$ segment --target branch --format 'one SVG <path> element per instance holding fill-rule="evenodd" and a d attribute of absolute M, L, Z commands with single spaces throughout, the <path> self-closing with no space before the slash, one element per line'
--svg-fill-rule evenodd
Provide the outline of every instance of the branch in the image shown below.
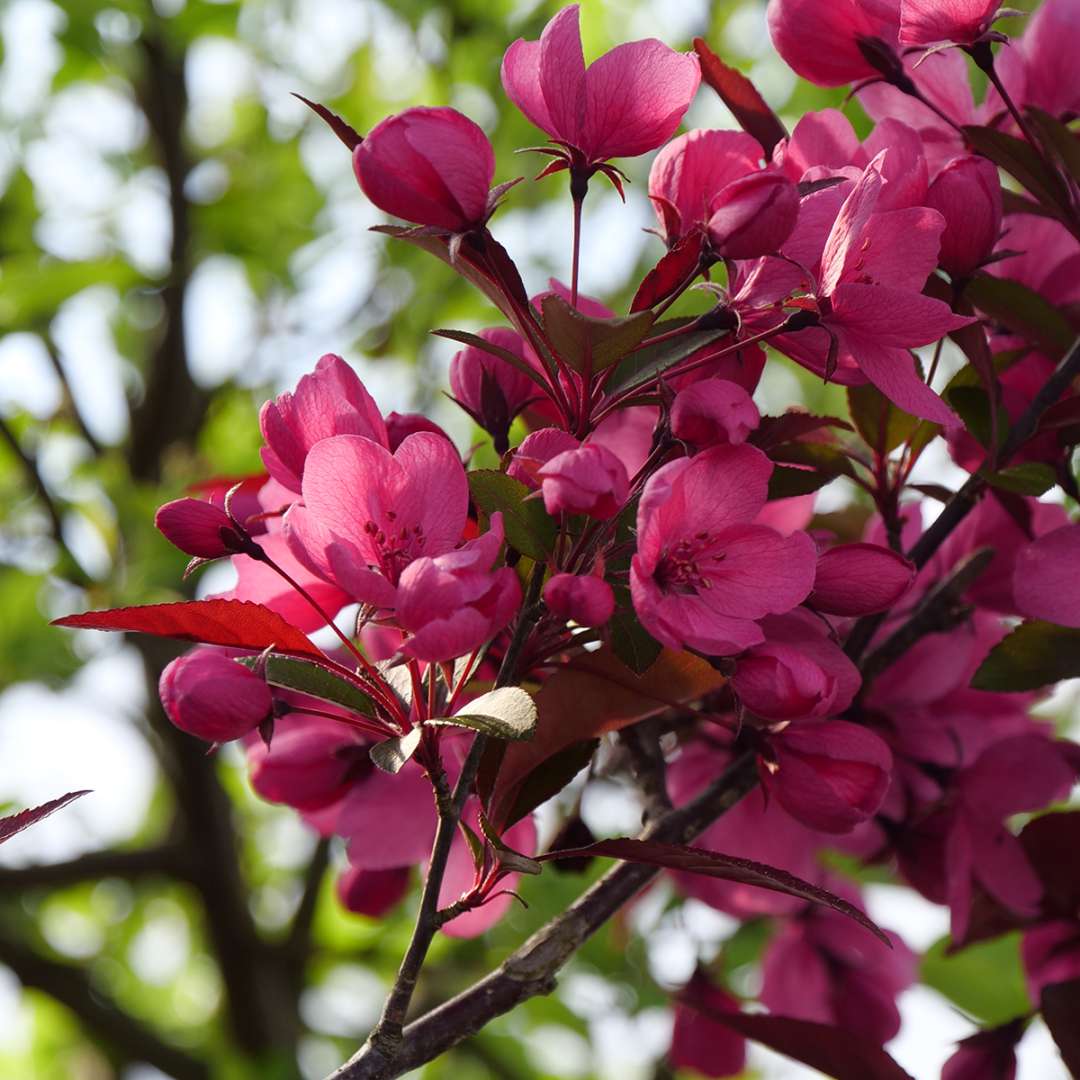
<path fill-rule="evenodd" d="M 297 971 L 299 989 L 303 988 L 303 970 L 308 958 L 312 927 L 322 884 L 329 862 L 329 841 L 325 838 L 320 838 L 306 871 L 303 893 L 290 927 L 284 947 Z"/>
<path fill-rule="evenodd" d="M 19 441 L 5 420 L 0 416 L 0 437 L 9 447 L 19 462 L 27 478 L 48 515 L 51 535 L 56 544 L 63 549 L 67 550 L 63 535 L 63 526 L 59 510 L 39 470 L 35 456 L 23 449 Z"/>
<path fill-rule="evenodd" d="M 477 774 L 488 740 L 483 734 L 477 734 L 474 738 L 451 797 L 437 787 L 440 780 L 445 789 L 445 777 L 435 778 L 439 819 L 425 883 L 412 937 L 378 1022 L 364 1046 L 389 1070 L 401 1052 L 404 1022 L 428 950 L 441 924 L 438 908 L 438 899 L 452 844 L 464 806 Z M 516 681 L 519 661 L 539 613 L 537 609 L 546 567 L 540 562 L 533 570 L 528 589 L 494 684 L 496 688 L 512 685 Z"/>
<path fill-rule="evenodd" d="M 1071 385 L 1080 373 L 1080 338 L 1077 338 L 1026 410 L 1013 426 L 999 456 L 999 467 L 1008 463 L 1011 458 L 1035 432 L 1043 415 Z M 945 506 L 943 510 L 907 554 L 920 570 L 929 562 L 947 538 L 975 507 L 987 488 L 987 481 L 981 473 L 971 475 Z M 859 619 L 848 638 L 845 650 L 851 659 L 858 660 L 883 622 L 885 616 L 880 614 Z"/>
<path fill-rule="evenodd" d="M 99 457 L 103 451 L 101 445 L 89 429 L 75 399 L 65 368 L 54 343 L 50 336 L 46 332 L 43 336 L 48 358 L 60 383 L 63 392 L 64 402 L 83 438 L 89 446 L 94 456 Z"/>
<path fill-rule="evenodd" d="M 370 1042 L 333 1074 L 331 1080 L 389 1080 L 432 1060 L 483 1028 L 487 1023 L 534 996 L 550 993 L 555 987 L 557 973 L 583 943 L 660 872 L 658 867 L 624 862 L 615 867 L 578 898 L 566 911 L 547 924 L 492 972 L 465 991 L 407 1026 L 395 1059 L 390 1063 Z M 741 756 L 727 771 L 687 805 L 669 811 L 642 831 L 641 838 L 670 843 L 689 843 L 754 787 L 758 781 L 752 752 Z"/>
<path fill-rule="evenodd" d="M 144 1062 L 179 1080 L 209 1080 L 211 1074 L 207 1065 L 164 1041 L 150 1029 L 133 1019 L 110 1000 L 85 972 L 75 967 L 43 958 L 21 944 L 0 937 L 0 962 L 10 968 L 24 985 L 43 991 L 70 1009 L 105 1043 L 116 1058 L 124 1063 Z"/>
<path fill-rule="evenodd" d="M 642 721 L 622 730 L 619 735 L 628 757 L 632 774 L 643 802 L 643 824 L 660 818 L 672 808 L 666 781 L 666 762 L 659 742 L 664 728 L 656 719 Z"/>
<path fill-rule="evenodd" d="M 0 890 L 22 890 L 59 887 L 102 878 L 120 878 L 131 880 L 147 877 L 171 877 L 186 878 L 191 875 L 191 866 L 185 855 L 185 849 L 179 843 L 170 843 L 157 847 L 135 850 L 93 852 L 65 862 L 49 864 L 34 864 L 16 868 L 0 867 Z"/>

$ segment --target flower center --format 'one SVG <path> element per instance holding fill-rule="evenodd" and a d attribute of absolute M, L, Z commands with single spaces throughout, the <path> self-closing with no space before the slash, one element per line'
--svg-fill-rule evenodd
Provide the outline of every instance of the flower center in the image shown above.
<path fill-rule="evenodd" d="M 376 561 L 369 568 L 380 571 L 392 584 L 396 585 L 401 573 L 407 565 L 424 554 L 426 539 L 422 524 L 400 525 L 396 523 L 397 513 L 387 510 L 385 526 L 381 526 L 373 520 L 368 520 L 363 527 L 371 539 L 371 545 Z"/>
<path fill-rule="evenodd" d="M 663 592 L 682 594 L 695 594 L 711 589 L 713 584 L 708 575 L 709 564 L 720 562 L 726 557 L 724 552 L 717 552 L 714 546 L 717 539 L 707 531 L 702 531 L 691 537 L 681 539 L 669 547 L 663 548 L 653 577 Z"/>

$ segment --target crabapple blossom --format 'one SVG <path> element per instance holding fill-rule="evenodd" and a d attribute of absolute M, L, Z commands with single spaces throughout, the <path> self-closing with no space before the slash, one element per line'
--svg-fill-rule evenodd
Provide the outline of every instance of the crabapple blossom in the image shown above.
<path fill-rule="evenodd" d="M 264 679 L 219 650 L 208 647 L 200 647 L 170 662 L 162 673 L 159 684 L 161 702 L 171 722 L 181 730 L 210 742 L 227 742 L 243 737 L 272 716 L 273 697 Z"/>
<path fill-rule="evenodd" d="M 211 503 L 191 498 L 183 498 L 164 504 L 155 514 L 155 525 L 173 545 L 188 554 L 198 558 L 217 559 L 243 550 L 250 544 L 225 511 Z"/>
<path fill-rule="evenodd" d="M 674 133 L 701 82 L 697 56 L 679 54 L 654 38 L 620 45 L 586 67 L 580 37 L 578 4 L 563 8 L 546 26 L 539 41 L 517 40 L 508 48 L 502 62 L 502 81 L 507 94 L 528 119 L 556 142 L 570 148 L 577 166 L 589 170 L 614 157 L 633 157 L 657 148 Z"/>
<path fill-rule="evenodd" d="M 352 165 L 361 188 L 374 205 L 394 216 L 419 224 L 453 232 L 463 232 L 482 227 L 490 213 L 489 192 L 495 170 L 494 154 L 489 140 L 478 125 L 453 108 L 413 108 L 380 122 L 354 150 Z"/>
<path fill-rule="evenodd" d="M 597 443 L 586 443 L 575 449 L 565 451 L 550 459 L 537 470 L 545 507 L 549 514 L 568 513 L 584 513 L 602 521 L 614 517 L 625 503 L 629 492 L 629 481 L 625 466 L 609 449 Z"/>
<path fill-rule="evenodd" d="M 776 172 L 762 170 L 740 178 L 725 186 L 712 201 L 707 230 L 712 250 L 721 257 L 731 259 L 750 259 L 776 252 L 789 237 L 795 225 L 799 209 L 799 197 L 797 187 L 784 176 Z"/>
<path fill-rule="evenodd" d="M 971 44 L 983 38 L 991 26 L 1001 5 L 1000 0 L 901 0 L 899 42 L 906 46 L 930 45 L 945 41 L 961 44 Z"/>
<path fill-rule="evenodd" d="M 969 275 L 987 260 L 998 240 L 1002 221 L 1002 202 L 1001 187 L 996 167 L 986 158 L 969 156 L 954 159 L 935 177 L 927 193 L 925 205 L 940 212 L 945 221 L 938 264 L 953 277 Z"/>
<path fill-rule="evenodd" d="M 760 415 L 748 392 L 736 383 L 717 378 L 711 378 L 693 384 L 677 394 L 671 408 L 671 429 L 676 438 L 699 449 L 722 444 L 741 444 L 760 423 Z"/>
<path fill-rule="evenodd" d="M 614 614 L 615 602 L 611 587 L 601 576 L 561 573 L 552 576 L 544 586 L 543 599 L 550 611 L 564 619 L 573 621 L 582 626 L 591 627 L 604 626 Z"/>

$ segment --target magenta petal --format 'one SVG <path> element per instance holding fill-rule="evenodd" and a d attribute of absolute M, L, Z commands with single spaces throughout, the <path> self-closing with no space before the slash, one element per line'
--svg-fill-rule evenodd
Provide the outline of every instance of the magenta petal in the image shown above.
<path fill-rule="evenodd" d="M 600 57 L 584 74 L 587 100 L 582 149 L 593 161 L 643 154 L 658 147 L 674 133 L 696 92 L 700 81 L 700 70 L 696 54 L 679 54 L 654 38 L 621 45 Z"/>
<path fill-rule="evenodd" d="M 1070 525 L 1052 531 L 1022 548 L 1016 558 L 1013 582 L 1013 590 L 1018 611 L 1029 617 L 1042 619 L 1067 627 L 1080 627 L 1080 525 Z"/>
<path fill-rule="evenodd" d="M 668 1060 L 678 1071 L 688 1070 L 706 1077 L 730 1077 L 742 1074 L 746 1064 L 746 1040 L 720 1020 L 714 1019 L 715 1013 L 740 1012 L 739 1001 L 725 990 L 714 984 L 704 974 L 697 972 L 676 999 L 673 1031 Z"/>
<path fill-rule="evenodd" d="M 901 0 L 900 43 L 908 46 L 929 45 L 944 41 L 951 41 L 963 44 L 972 44 L 988 31 L 1001 4 L 999 0 Z"/>
<path fill-rule="evenodd" d="M 539 82 L 551 121 L 549 134 L 575 144 L 580 143 L 586 116 L 586 73 L 579 27 L 579 9 L 576 4 L 560 10 L 545 27 L 539 43 Z"/>
<path fill-rule="evenodd" d="M 765 526 L 743 525 L 733 527 L 719 534 L 716 544 L 723 557 L 705 572 L 710 583 L 710 603 L 721 613 L 735 617 L 755 619 L 789 611 L 804 600 L 812 587 L 816 563 L 816 550 L 807 533 L 797 532 L 785 537 Z"/>
<path fill-rule="evenodd" d="M 501 68 L 501 80 L 508 97 L 534 125 L 551 136 L 558 136 L 540 85 L 540 43 L 519 39 L 510 45 L 503 57 Z"/>
<path fill-rule="evenodd" d="M 808 602 L 818 610 L 842 616 L 858 616 L 886 610 L 894 605 L 912 584 L 916 568 L 900 554 L 875 544 L 855 543 L 835 547 L 825 552 L 818 560 L 813 590 Z"/>

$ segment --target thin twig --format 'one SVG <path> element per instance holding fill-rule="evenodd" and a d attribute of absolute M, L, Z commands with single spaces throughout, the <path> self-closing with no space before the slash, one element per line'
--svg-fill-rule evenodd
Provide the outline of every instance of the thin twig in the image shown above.
<path fill-rule="evenodd" d="M 58 508 L 40 472 L 35 456 L 24 449 L 5 420 L 0 417 L 0 437 L 9 447 L 18 460 L 23 471 L 47 513 L 50 524 L 50 532 L 57 545 L 66 550 L 66 545 L 64 540 L 62 519 Z"/>
<path fill-rule="evenodd" d="M 526 999 L 551 992 L 558 972 L 579 947 L 608 921 L 611 916 L 659 873 L 659 867 L 621 862 L 584 893 L 569 908 L 537 932 L 494 971 L 452 999 L 405 1027 L 401 1048 L 391 1063 L 367 1045 L 332 1075 L 332 1080 L 389 1080 L 438 1057 Z M 684 845 L 694 839 L 758 783 L 753 754 L 745 754 L 691 802 L 664 815 L 644 830 L 641 838 Z"/>
<path fill-rule="evenodd" d="M 127 851 L 106 851 L 92 852 L 65 862 L 0 868 L 0 890 L 9 891 L 59 887 L 104 878 L 121 878 L 129 881 L 146 877 L 168 877 L 186 879 L 192 874 L 184 846 L 176 842 L 161 846 Z"/>
<path fill-rule="evenodd" d="M 73 393 L 66 371 L 57 349 L 50 336 L 45 335 L 44 341 L 48 358 L 61 385 L 65 403 L 84 440 L 89 446 L 94 456 L 99 457 L 102 452 L 102 447 L 87 425 Z"/>

